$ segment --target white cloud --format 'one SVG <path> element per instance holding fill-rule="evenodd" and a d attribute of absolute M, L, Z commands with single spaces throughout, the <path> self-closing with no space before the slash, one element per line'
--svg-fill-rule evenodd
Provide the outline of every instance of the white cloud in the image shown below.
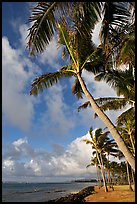
<path fill-rule="evenodd" d="M 2 110 L 5 118 L 7 122 L 9 122 L 12 124 L 25 130 L 29 128 L 31 124 L 31 122 L 34 112 L 34 98 L 30 97 L 29 93 L 25 94 L 25 90 L 27 83 L 37 70 L 37 66 L 31 63 L 31 61 L 24 57 L 22 54 L 21 50 L 13 49 L 10 45 L 8 40 L 7 37 L 3 37 L 2 40 Z M 25 70 L 26 67 L 29 70 Z"/>
<path fill-rule="evenodd" d="M 10 178 L 12 179 L 12 176 L 16 176 L 18 179 L 18 176 L 29 176 L 27 175 L 34 177 L 40 176 L 45 177 L 51 177 L 52 179 L 55 177 L 61 177 L 67 176 L 65 177 L 77 176 L 75 177 L 84 176 L 90 174 L 94 176 L 95 172 L 95 168 L 93 167 L 87 169 L 86 166 L 89 164 L 92 151 L 91 145 L 84 144 L 86 143 L 82 141 L 82 140 L 89 137 L 88 134 L 84 136 L 79 138 L 78 138 L 71 142 L 71 143 L 67 148 L 62 154 L 56 154 L 57 151 L 52 151 L 54 152 L 49 153 L 43 150 L 44 151 L 36 150 L 32 149 L 30 145 L 28 143 L 26 137 L 25 139 L 21 138 L 13 142 L 6 151 L 4 155 L 3 156 L 3 179 Z M 13 156 L 14 153 L 15 156 L 15 154 L 20 151 L 19 157 L 18 158 Z M 26 159 L 23 162 L 23 160 L 24 155 Z M 13 153 L 13 148 L 14 148 L 14 152 Z"/>
<path fill-rule="evenodd" d="M 101 19 L 95 26 L 92 36 L 92 39 L 94 43 L 98 46 L 100 43 L 99 34 L 102 22 Z"/>
<path fill-rule="evenodd" d="M 49 68 L 54 68 L 52 69 L 58 70 L 60 67 L 61 66 L 59 61 L 61 58 L 61 48 L 57 48 L 57 41 L 55 37 L 53 37 L 53 38 L 49 44 L 44 52 L 40 54 L 39 59 L 38 57 L 39 62 L 40 62 L 45 65 L 48 65 Z"/>
<path fill-rule="evenodd" d="M 59 83 L 58 85 L 51 87 L 44 97 L 44 103 L 46 104 L 47 110 L 45 107 L 45 110 L 41 116 L 40 123 L 41 123 L 43 128 L 48 132 L 50 132 L 50 134 L 54 133 L 58 133 L 58 135 L 64 135 L 69 132 L 69 130 L 73 128 L 75 125 L 75 118 L 72 114 L 71 107 L 70 107 L 65 103 L 63 93 L 63 89 L 65 89 L 65 87 L 62 87 Z"/>
<path fill-rule="evenodd" d="M 27 24 L 23 24 L 19 26 L 19 31 L 21 38 L 20 37 L 21 46 L 24 48 L 26 48 L 28 40 L 27 35 L 28 37 L 29 31 L 28 30 L 29 28 Z"/>

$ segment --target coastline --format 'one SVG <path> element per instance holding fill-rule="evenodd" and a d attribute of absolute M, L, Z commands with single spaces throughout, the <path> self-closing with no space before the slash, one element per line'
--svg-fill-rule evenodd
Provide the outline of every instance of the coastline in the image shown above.
<path fill-rule="evenodd" d="M 49 202 L 135 202 L 135 191 L 130 191 L 128 185 L 116 185 L 118 186 L 114 186 L 114 192 L 111 187 L 110 189 L 108 186 L 108 192 L 106 192 L 104 191 L 104 187 L 99 188 L 98 186 L 90 186 L 83 189 L 78 192 L 73 192 L 63 197 L 56 199 L 48 201 Z"/>
<path fill-rule="evenodd" d="M 94 192 L 94 188 L 95 188 L 94 186 L 91 186 L 87 187 L 83 189 L 78 192 L 73 192 L 67 195 L 60 198 L 59 198 L 52 200 L 47 201 L 49 202 L 85 202 L 85 198 L 90 195 Z"/>

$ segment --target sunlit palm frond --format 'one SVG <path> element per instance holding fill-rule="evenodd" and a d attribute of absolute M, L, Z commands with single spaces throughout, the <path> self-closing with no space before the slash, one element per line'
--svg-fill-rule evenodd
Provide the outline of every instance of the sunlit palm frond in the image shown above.
<path fill-rule="evenodd" d="M 86 139 L 81 140 L 87 143 L 85 144 L 93 144 L 93 142 L 87 139 Z"/>
<path fill-rule="evenodd" d="M 52 73 L 48 73 L 41 75 L 41 76 L 34 79 L 31 85 L 30 95 L 37 95 L 39 91 L 43 91 L 43 89 L 48 88 L 52 86 L 58 82 L 61 78 L 66 77 L 70 77 L 75 75 L 74 73 L 69 71 L 66 68 L 68 67 L 63 66 L 62 69 L 59 70 L 59 71 Z"/>
<path fill-rule="evenodd" d="M 122 113 L 118 118 L 117 117 L 116 123 L 118 126 L 129 120 L 131 120 L 133 123 L 135 120 L 135 109 L 136 108 L 132 107 Z"/>

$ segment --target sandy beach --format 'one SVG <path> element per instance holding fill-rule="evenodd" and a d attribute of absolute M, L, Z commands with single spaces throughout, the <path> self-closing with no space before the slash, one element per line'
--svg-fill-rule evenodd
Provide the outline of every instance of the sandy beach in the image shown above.
<path fill-rule="evenodd" d="M 105 192 L 103 187 L 99 189 L 98 186 L 95 186 L 95 189 L 93 194 L 86 197 L 85 200 L 87 202 L 135 202 L 135 192 L 129 190 L 129 186 L 127 185 L 120 185 L 118 186 L 114 186 L 114 192 L 112 189 L 108 188 L 108 192 Z"/>
<path fill-rule="evenodd" d="M 62 197 L 61 198 L 49 201 L 49 202 L 53 201 L 51 202 L 135 202 L 135 193 L 134 191 L 130 191 L 128 185 L 117 185 L 119 186 L 114 186 L 114 192 L 111 187 L 110 189 L 108 186 L 108 192 L 106 192 L 104 191 L 104 187 L 100 188 L 98 186 L 90 187 L 85 188 L 78 192 L 73 192 L 70 194 L 66 196 Z"/>

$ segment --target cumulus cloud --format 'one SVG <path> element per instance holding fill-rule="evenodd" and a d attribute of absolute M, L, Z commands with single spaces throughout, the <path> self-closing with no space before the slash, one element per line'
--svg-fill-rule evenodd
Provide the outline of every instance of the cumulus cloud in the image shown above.
<path fill-rule="evenodd" d="M 27 83 L 31 78 L 37 70 L 37 66 L 32 63 L 31 62 L 31 61 L 26 58 L 22 56 L 21 50 L 12 48 L 9 43 L 7 37 L 3 37 L 2 40 L 2 110 L 5 118 L 7 122 L 9 122 L 12 124 L 25 130 L 29 128 L 31 124 L 31 122 L 34 112 L 34 98 L 29 97 L 28 91 L 25 95 L 25 90 Z M 31 68 L 33 67 L 34 69 Z"/>
<path fill-rule="evenodd" d="M 64 150 L 60 145 L 60 149 L 58 145 L 57 145 L 52 152 L 47 152 L 46 150 L 42 150 L 32 149 L 28 142 L 26 138 L 21 138 L 15 141 L 11 144 L 9 146 L 3 156 L 3 179 L 12 179 L 15 175 L 18 179 L 19 176 L 41 177 L 39 176 L 45 177 L 49 177 L 53 178 L 54 176 L 57 177 L 72 177 L 76 176 L 76 177 L 89 175 L 90 174 L 94 177 L 95 172 L 95 168 L 93 167 L 87 169 L 86 167 L 90 162 L 92 151 L 91 145 L 84 144 L 86 143 L 82 141 L 85 137 L 89 139 L 89 134 L 86 135 L 78 138 L 77 138 L 69 144 L 66 150 Z M 17 158 L 17 154 L 18 152 L 18 156 Z"/>
<path fill-rule="evenodd" d="M 61 65 L 60 66 L 61 52 L 61 48 L 58 48 L 57 45 L 57 40 L 54 36 L 53 38 L 49 44 L 44 52 L 40 54 L 38 61 L 39 59 L 39 62 L 45 65 L 45 64 L 48 65 L 49 68 L 53 68 L 53 69 L 57 70 L 59 69 Z"/>
<path fill-rule="evenodd" d="M 51 87 L 44 97 L 44 102 L 47 108 L 44 109 L 46 110 L 42 113 L 41 117 L 40 122 L 42 126 L 47 132 L 54 133 L 60 135 L 64 135 L 68 133 L 75 125 L 75 119 L 74 115 L 72 115 L 71 107 L 66 104 L 65 101 L 63 91 L 65 88 L 66 87 L 62 87 L 59 83 L 58 85 Z"/>
<path fill-rule="evenodd" d="M 102 22 L 101 19 L 95 26 L 92 36 L 92 39 L 94 43 L 98 46 L 100 43 L 99 34 Z"/>

